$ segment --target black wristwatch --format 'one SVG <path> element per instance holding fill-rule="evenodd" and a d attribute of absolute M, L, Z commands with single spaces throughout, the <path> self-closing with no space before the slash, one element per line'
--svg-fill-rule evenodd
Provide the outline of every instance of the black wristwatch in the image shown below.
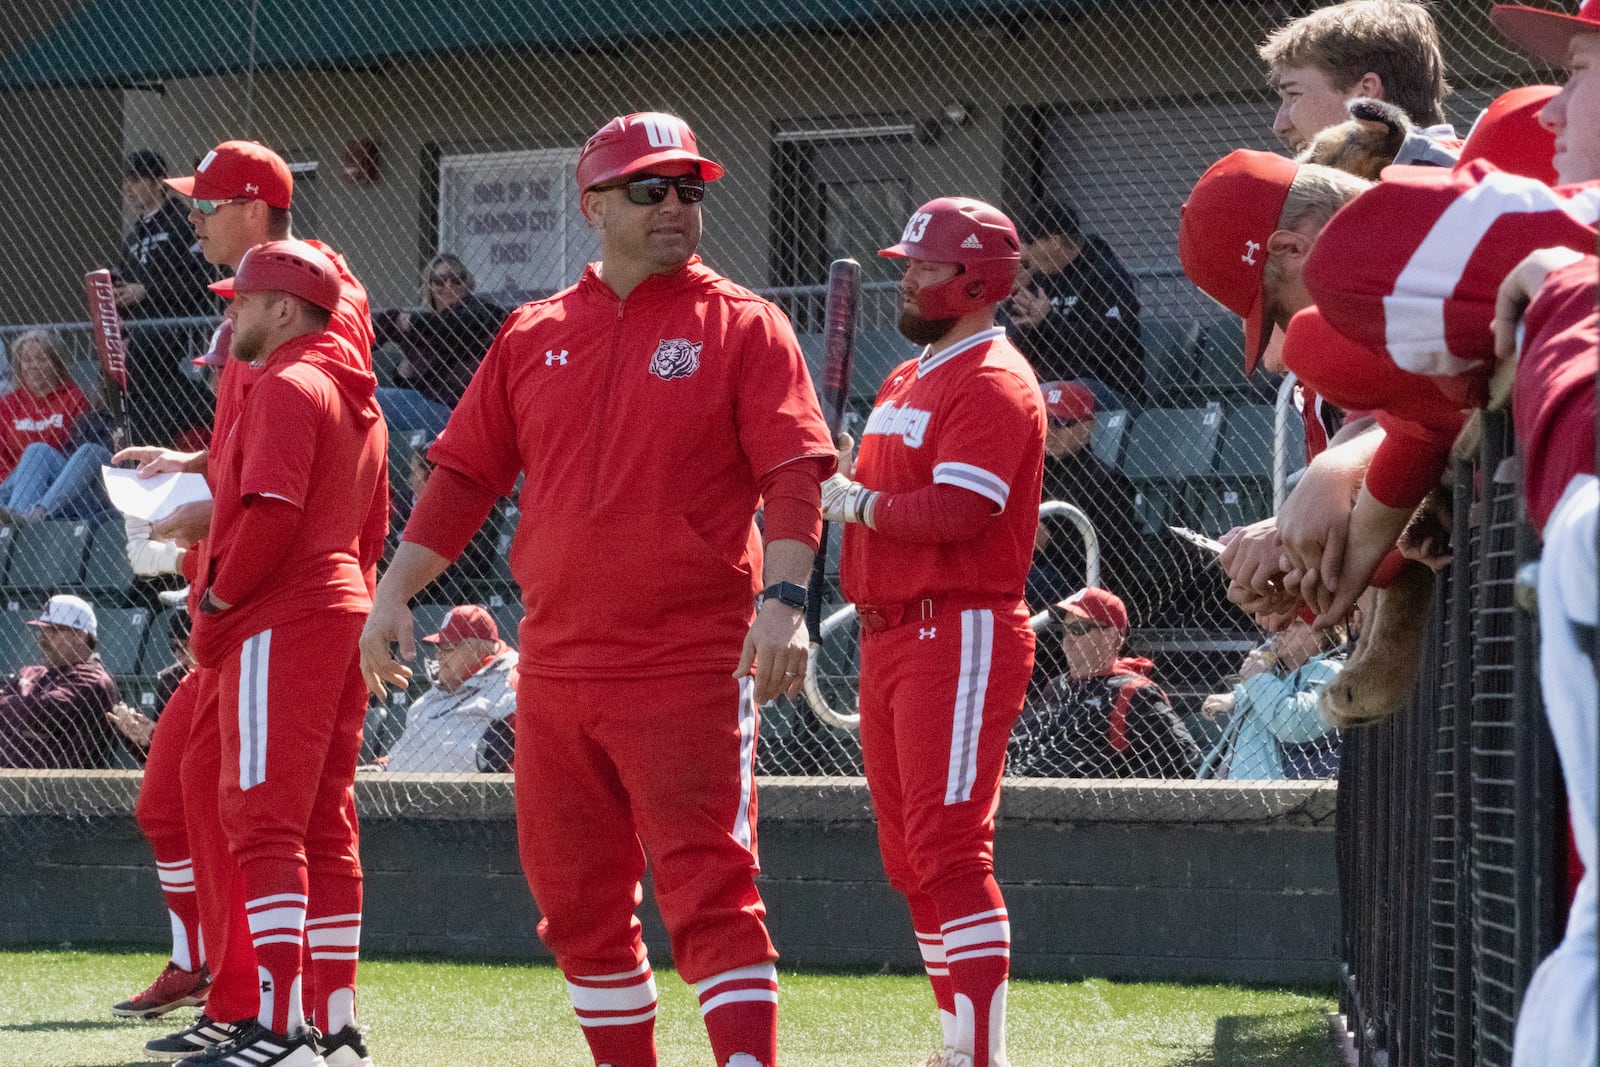
<path fill-rule="evenodd" d="M 756 598 L 756 606 L 758 610 L 768 599 L 775 599 L 801 612 L 805 611 L 807 603 L 807 591 L 805 587 L 791 582 L 781 581 L 764 588 Z"/>

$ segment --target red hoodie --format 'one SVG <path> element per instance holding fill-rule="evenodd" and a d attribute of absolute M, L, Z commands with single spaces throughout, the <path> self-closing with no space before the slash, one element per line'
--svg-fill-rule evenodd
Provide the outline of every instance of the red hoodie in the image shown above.
<path fill-rule="evenodd" d="M 9 475 L 15 467 L 23 451 L 29 444 L 41 442 L 59 449 L 66 445 L 73 420 L 89 409 L 89 403 L 77 385 L 68 382 L 42 397 L 21 389 L 0 398 L 0 478 Z"/>
<path fill-rule="evenodd" d="M 375 396 L 376 380 L 353 345 L 330 332 L 298 336 L 279 346 L 267 359 L 257 378 L 245 386 L 237 419 L 210 454 L 209 473 L 215 492 L 215 509 L 198 580 L 231 608 L 218 615 L 199 614 L 191 640 L 202 666 L 214 666 L 252 634 L 320 612 L 367 612 L 371 604 L 371 562 L 381 549 L 388 518 L 387 433 Z"/>

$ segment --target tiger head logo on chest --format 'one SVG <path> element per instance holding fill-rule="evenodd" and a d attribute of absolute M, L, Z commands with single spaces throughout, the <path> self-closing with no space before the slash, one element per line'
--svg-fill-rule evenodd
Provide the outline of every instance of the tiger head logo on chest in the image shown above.
<path fill-rule="evenodd" d="M 863 435 L 874 435 L 899 436 L 907 447 L 918 448 L 922 445 L 931 419 L 931 412 L 906 405 L 902 406 L 889 401 L 874 408 L 865 425 Z"/>

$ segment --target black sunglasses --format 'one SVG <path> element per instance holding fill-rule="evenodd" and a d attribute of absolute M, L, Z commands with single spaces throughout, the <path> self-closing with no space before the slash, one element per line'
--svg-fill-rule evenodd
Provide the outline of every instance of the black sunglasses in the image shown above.
<path fill-rule="evenodd" d="M 1078 425 L 1081 420 L 1068 418 L 1062 418 L 1051 416 L 1047 420 L 1050 428 L 1055 429 L 1069 428 Z"/>
<path fill-rule="evenodd" d="M 434 287 L 441 287 L 451 284 L 465 284 L 465 279 L 462 275 L 454 274 L 447 274 L 445 275 L 434 275 L 429 278 L 429 284 Z"/>
<path fill-rule="evenodd" d="M 607 186 L 595 186 L 594 191 L 602 192 L 623 188 L 629 201 L 640 206 L 658 205 L 664 201 L 670 188 L 676 189 L 679 201 L 685 204 L 696 204 L 703 201 L 706 190 L 704 180 L 694 174 L 674 177 L 653 176 Z"/>

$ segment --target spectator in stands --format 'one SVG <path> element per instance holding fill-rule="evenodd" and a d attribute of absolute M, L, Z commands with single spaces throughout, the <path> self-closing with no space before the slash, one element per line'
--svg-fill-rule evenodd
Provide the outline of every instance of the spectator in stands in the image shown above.
<path fill-rule="evenodd" d="M 139 215 L 124 239 L 121 259 L 113 271 L 119 308 L 127 324 L 127 358 L 133 440 L 169 444 L 190 427 L 210 423 L 207 398 L 184 373 L 184 361 L 193 342 L 209 330 L 209 324 L 198 328 L 172 324 L 151 324 L 140 320 L 213 316 L 216 303 L 206 287 L 210 272 L 199 251 L 186 205 L 168 195 L 166 161 L 154 151 L 142 150 L 129 154 L 122 184 L 123 198 Z"/>
<path fill-rule="evenodd" d="M 1319 132 L 1347 120 L 1346 102 L 1363 96 L 1397 105 L 1419 128 L 1404 142 L 1394 163 L 1444 162 L 1435 156 L 1439 141 L 1453 148 L 1455 133 L 1444 121 L 1443 100 L 1448 91 L 1437 30 L 1428 7 L 1410 0 L 1348 0 L 1316 10 L 1274 31 L 1258 49 L 1268 68 L 1268 81 L 1282 101 L 1273 121 L 1273 133 L 1295 154 L 1305 149 Z"/>
<path fill-rule="evenodd" d="M 1076 212 L 1065 204 L 1045 200 L 1024 215 L 1018 228 L 1024 246 L 1023 269 L 1008 304 L 1009 337 L 1029 360 L 1041 380 L 1077 379 L 1095 394 L 1101 407 L 1138 408 L 1144 404 L 1143 352 L 1139 321 L 1140 306 L 1131 276 L 1104 239 L 1083 235 Z"/>
<path fill-rule="evenodd" d="M 377 343 L 397 342 L 403 355 L 396 371 L 398 388 L 379 388 L 378 397 L 392 430 L 427 429 L 432 435 L 441 431 L 506 317 L 508 311 L 475 295 L 475 277 L 458 256 L 443 252 L 432 259 L 424 273 L 421 294 L 422 313 L 415 315 L 397 309 L 375 317 Z"/>
<path fill-rule="evenodd" d="M 180 610 L 172 616 L 168 638 L 174 662 L 157 673 L 150 702 L 153 715 L 119 701 L 107 717 L 141 758 L 149 749 L 158 720 L 181 682 L 197 666 L 189 646 L 191 623 L 187 610 Z"/>
<path fill-rule="evenodd" d="M 106 766 L 116 736 L 107 716 L 117 698 L 117 688 L 96 654 L 96 619 L 93 607 L 77 596 L 60 594 L 50 597 L 40 617 L 28 623 L 37 627 L 44 665 L 27 666 L 0 684 L 0 768 L 51 769 L 98 769 Z"/>
<path fill-rule="evenodd" d="M 60 448 L 66 445 L 73 422 L 90 408 L 87 399 L 68 373 L 64 348 L 58 335 L 49 330 L 30 330 L 18 336 L 11 345 L 11 357 L 16 387 L 12 393 L 0 398 L 0 476 L 8 476 L 17 466 L 26 447 L 37 442 Z"/>
<path fill-rule="evenodd" d="M 413 703 L 406 713 L 403 733 L 390 749 L 386 766 L 388 771 L 455 773 L 485 772 L 502 773 L 510 770 L 516 691 L 517 651 L 500 640 L 496 623 L 487 610 L 474 604 L 455 607 L 445 616 L 439 632 L 422 638 L 437 647 L 435 684 Z"/>
<path fill-rule="evenodd" d="M 1134 490 L 1128 479 L 1119 471 L 1101 462 L 1090 447 L 1096 412 L 1095 396 L 1083 384 L 1056 380 L 1040 386 L 1046 403 L 1047 424 L 1043 481 L 1045 500 L 1069 503 L 1083 511 L 1093 527 L 1099 547 L 1100 585 L 1127 590 L 1138 571 L 1139 538 L 1134 509 Z M 1048 566 L 1071 583 L 1065 589 L 1053 590 L 1056 595 L 1034 599 L 1030 589 L 1030 603 L 1050 604 L 1087 582 L 1087 564 L 1083 537 L 1077 526 L 1066 519 L 1041 518 L 1041 532 L 1036 546 Z"/>
<path fill-rule="evenodd" d="M 494 572 L 494 556 L 498 550 L 496 528 L 497 522 L 489 521 L 479 528 L 455 562 L 420 594 L 418 601 L 430 603 L 460 603 L 474 601 L 477 589 L 488 582 Z M 391 525 L 390 552 L 409 518 L 412 508 L 421 497 L 434 469 L 426 454 L 431 442 L 412 453 L 407 481 L 410 498 L 394 497 L 391 509 L 396 519 Z M 497 516 L 501 505 L 497 502 L 490 519 Z"/>
<path fill-rule="evenodd" d="M 1193 778 L 1199 761 L 1199 749 L 1162 690 L 1152 681 L 1153 664 L 1147 659 L 1121 656 L 1129 623 L 1125 604 L 1114 594 L 1102 588 L 1085 588 L 1052 607 L 1062 630 L 1061 644 L 1068 668 L 1041 699 L 1030 701 L 1014 729 L 1009 744 L 1010 774 L 1086 778 Z"/>
<path fill-rule="evenodd" d="M 1228 721 L 1222 736 L 1203 760 L 1201 777 L 1234 779 L 1324 779 L 1337 777 L 1341 745 L 1340 733 L 1319 715 L 1320 692 L 1335 679 L 1344 664 L 1346 635 L 1341 626 L 1318 632 L 1303 620 L 1297 620 L 1265 644 L 1249 652 L 1240 667 L 1237 683 L 1227 692 L 1213 694 L 1204 700 L 1201 713 L 1209 722 Z"/>
<path fill-rule="evenodd" d="M 95 519 L 110 513 L 111 507 L 99 470 L 110 463 L 115 421 L 108 407 L 116 402 L 117 386 L 108 379 L 102 379 L 97 406 L 81 414 L 71 422 L 71 431 L 61 448 L 40 440 L 26 445 L 14 469 L 0 483 L 0 523 L 15 525 L 50 519 Z"/>

